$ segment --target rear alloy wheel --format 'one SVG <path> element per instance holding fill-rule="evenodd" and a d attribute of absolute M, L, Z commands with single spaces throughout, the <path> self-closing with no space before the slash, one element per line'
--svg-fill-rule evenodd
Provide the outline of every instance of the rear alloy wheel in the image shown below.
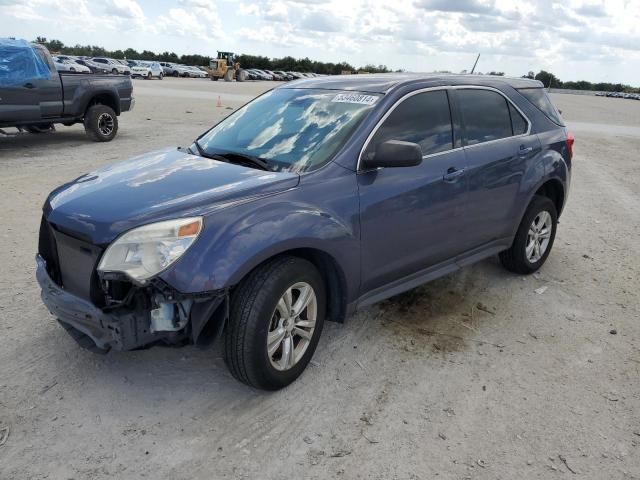
<path fill-rule="evenodd" d="M 85 131 L 88 137 L 95 141 L 102 142 L 110 141 L 116 136 L 118 128 L 118 122 L 117 115 L 111 107 L 104 105 L 97 104 L 88 108 L 85 114 L 84 121 Z"/>
<path fill-rule="evenodd" d="M 312 263 L 300 258 L 287 256 L 277 258 L 257 268 L 242 282 L 232 297 L 230 316 L 224 335 L 224 358 L 233 376 L 247 385 L 268 390 L 283 388 L 292 382 L 304 371 L 314 352 L 322 332 L 325 310 L 325 289 L 323 279 Z"/>
<path fill-rule="evenodd" d="M 555 237 L 557 226 L 557 213 L 555 205 L 549 198 L 536 195 L 531 202 L 522 220 L 510 249 L 500 253 L 500 259 L 504 267 L 513 272 L 523 274 L 529 274 L 535 272 L 543 265 L 551 251 Z"/>

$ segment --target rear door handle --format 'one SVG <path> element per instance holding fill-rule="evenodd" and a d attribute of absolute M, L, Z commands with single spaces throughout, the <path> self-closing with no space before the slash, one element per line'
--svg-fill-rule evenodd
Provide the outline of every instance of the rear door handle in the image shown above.
<path fill-rule="evenodd" d="M 29 83 L 25 83 L 24 86 L 26 88 L 31 89 L 35 88 L 35 85 L 33 83 L 27 82 Z"/>
<path fill-rule="evenodd" d="M 521 145 L 519 149 L 519 155 L 526 155 L 532 152 L 533 151 L 533 147 L 526 147 L 523 145 Z"/>
<path fill-rule="evenodd" d="M 464 175 L 465 171 L 464 169 L 455 169 L 454 167 L 450 167 L 447 172 L 443 177 L 443 180 L 447 182 L 455 182 L 456 180 Z"/>

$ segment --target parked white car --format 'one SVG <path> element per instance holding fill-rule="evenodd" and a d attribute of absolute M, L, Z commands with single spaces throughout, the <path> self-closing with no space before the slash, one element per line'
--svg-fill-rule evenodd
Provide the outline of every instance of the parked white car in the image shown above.
<path fill-rule="evenodd" d="M 163 69 L 158 62 L 132 61 L 128 61 L 131 69 L 131 77 L 141 77 L 147 79 L 151 79 L 155 77 L 162 80 L 164 76 Z"/>
<path fill-rule="evenodd" d="M 69 58 L 62 58 L 53 56 L 52 59 L 53 59 L 56 70 L 60 72 L 79 73 L 91 73 L 91 69 L 83 65 L 77 63 Z"/>

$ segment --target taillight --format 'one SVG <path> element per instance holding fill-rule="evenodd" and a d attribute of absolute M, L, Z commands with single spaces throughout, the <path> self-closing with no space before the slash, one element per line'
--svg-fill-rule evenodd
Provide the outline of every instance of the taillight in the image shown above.
<path fill-rule="evenodd" d="M 573 149 L 575 138 L 573 134 L 568 132 L 566 142 L 570 160 L 573 156 Z"/>

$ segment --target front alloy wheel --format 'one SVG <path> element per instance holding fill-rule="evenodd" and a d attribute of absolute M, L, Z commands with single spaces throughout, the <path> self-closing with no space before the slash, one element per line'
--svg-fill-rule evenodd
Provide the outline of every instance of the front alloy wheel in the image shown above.
<path fill-rule="evenodd" d="M 288 288 L 281 297 L 272 316 L 267 337 L 267 346 L 269 358 L 273 367 L 279 370 L 287 370 L 293 367 L 302 357 L 309 346 L 314 333 L 317 316 L 317 299 L 312 286 L 304 282 L 299 282 Z"/>
<path fill-rule="evenodd" d="M 245 278 L 232 294 L 229 320 L 224 333 L 224 357 L 229 370 L 235 378 L 253 387 L 269 390 L 282 388 L 294 381 L 304 370 L 315 351 L 323 326 L 326 300 L 324 280 L 313 264 L 301 258 L 289 256 L 282 256 L 269 261 L 258 267 Z"/>

